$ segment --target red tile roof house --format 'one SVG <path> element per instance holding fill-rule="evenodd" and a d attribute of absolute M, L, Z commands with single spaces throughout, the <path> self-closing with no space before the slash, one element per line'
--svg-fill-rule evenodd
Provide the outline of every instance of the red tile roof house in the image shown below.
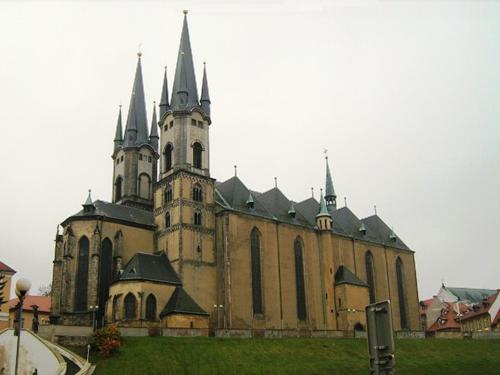
<path fill-rule="evenodd" d="M 51 296 L 40 296 L 26 295 L 23 305 L 23 328 L 32 329 L 33 318 L 34 316 L 34 311 L 33 306 L 38 306 L 38 314 L 39 324 L 48 324 L 49 320 L 51 303 Z M 9 327 L 14 328 L 14 323 L 16 310 L 15 308 L 18 302 L 18 298 L 14 298 L 9 301 Z"/>
<path fill-rule="evenodd" d="M 460 317 L 465 332 L 487 332 L 498 329 L 498 318 L 500 311 L 500 290 L 484 299 L 480 302 L 472 305 L 471 308 Z"/>

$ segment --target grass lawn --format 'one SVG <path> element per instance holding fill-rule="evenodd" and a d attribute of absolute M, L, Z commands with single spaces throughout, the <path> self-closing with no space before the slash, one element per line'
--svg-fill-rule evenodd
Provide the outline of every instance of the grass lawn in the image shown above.
<path fill-rule="evenodd" d="M 362 339 L 245 339 L 142 337 L 126 337 L 119 353 L 108 359 L 93 358 L 97 365 L 96 374 L 163 374 L 349 374 L 368 374 L 367 343 Z M 407 340 L 396 340 L 396 374 L 500 374 L 500 340 Z"/>

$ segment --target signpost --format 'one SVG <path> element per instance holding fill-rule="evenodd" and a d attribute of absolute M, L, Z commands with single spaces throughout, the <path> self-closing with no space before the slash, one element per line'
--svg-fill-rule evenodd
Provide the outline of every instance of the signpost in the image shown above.
<path fill-rule="evenodd" d="M 367 331 L 368 341 L 369 361 L 371 374 L 380 375 L 393 375 L 395 362 L 394 351 L 394 343 L 390 301 L 381 301 L 367 306 L 366 311 Z"/>

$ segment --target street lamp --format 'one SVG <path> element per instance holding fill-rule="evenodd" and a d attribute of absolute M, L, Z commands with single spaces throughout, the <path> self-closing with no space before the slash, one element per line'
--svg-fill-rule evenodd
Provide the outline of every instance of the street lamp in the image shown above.
<path fill-rule="evenodd" d="M 22 307 L 24 299 L 27 293 L 31 287 L 31 283 L 28 279 L 22 278 L 17 281 L 16 285 L 16 289 L 15 293 L 19 299 L 19 303 L 17 305 L 17 314 L 18 328 L 17 337 L 18 335 L 17 342 L 16 357 L 15 368 L 15 375 L 19 374 L 18 373 L 19 352 L 20 344 L 20 340 L 22 328 Z"/>
<path fill-rule="evenodd" d="M 96 327 L 96 323 L 95 316 L 97 309 L 98 311 L 99 306 L 97 305 L 93 306 L 89 306 L 89 308 L 92 312 L 92 323 L 93 331 L 95 331 Z"/>

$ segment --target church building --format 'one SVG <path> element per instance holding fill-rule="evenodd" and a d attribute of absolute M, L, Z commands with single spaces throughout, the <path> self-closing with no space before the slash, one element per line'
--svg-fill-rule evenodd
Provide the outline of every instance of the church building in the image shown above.
<path fill-rule="evenodd" d="M 90 192 L 82 210 L 64 220 L 56 236 L 53 268 L 51 324 L 99 326 L 113 323 L 121 327 L 144 327 L 160 329 L 198 329 L 208 333 L 217 330 L 244 330 L 255 336 L 290 335 L 314 335 L 319 332 L 338 331 L 351 332 L 365 329 L 365 306 L 372 302 L 390 299 L 392 308 L 392 318 L 395 330 L 419 330 L 419 307 L 414 254 L 377 214 L 359 219 L 347 206 L 339 207 L 327 158 L 325 167 L 325 186 L 318 202 L 313 196 L 301 201 L 291 200 L 276 186 L 265 192 L 254 191 L 236 176 L 222 182 L 212 177 L 210 167 L 210 130 L 212 122 L 207 74 L 205 65 L 200 92 L 196 80 L 187 21 L 185 12 L 173 84 L 170 91 L 165 70 L 158 114 L 154 106 L 150 123 L 147 118 L 142 71 L 142 58 L 139 52 L 130 103 L 123 130 L 121 107 L 118 116 L 112 156 L 113 182 L 111 202 L 92 200 Z"/>

